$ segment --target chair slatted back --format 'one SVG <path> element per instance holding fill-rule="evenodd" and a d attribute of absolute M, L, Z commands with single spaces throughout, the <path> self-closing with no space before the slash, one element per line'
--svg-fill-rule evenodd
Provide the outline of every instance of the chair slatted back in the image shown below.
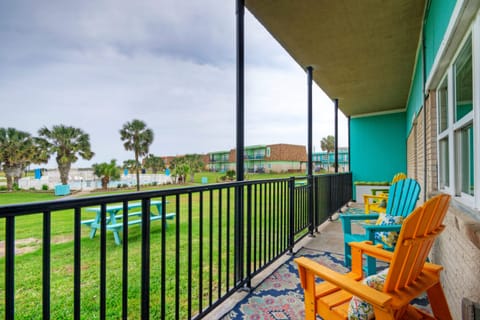
<path fill-rule="evenodd" d="M 391 215 L 407 217 L 414 209 L 420 193 L 420 186 L 416 180 L 407 178 L 398 181 L 391 186 L 389 190 L 389 196 L 386 209 L 386 214 Z"/>
<path fill-rule="evenodd" d="M 444 227 L 442 222 L 447 212 L 450 199 L 449 195 L 442 194 L 435 197 L 426 202 L 422 207 L 417 208 L 414 212 L 409 215 L 403 223 L 388 274 L 385 282 L 384 291 L 387 292 L 396 290 L 407 287 L 415 281 L 419 277 L 427 257 L 436 237 L 443 231 Z"/>
<path fill-rule="evenodd" d="M 392 184 L 399 181 L 407 178 L 406 174 L 401 172 L 399 173 L 397 173 L 393 178 L 391 184 Z"/>

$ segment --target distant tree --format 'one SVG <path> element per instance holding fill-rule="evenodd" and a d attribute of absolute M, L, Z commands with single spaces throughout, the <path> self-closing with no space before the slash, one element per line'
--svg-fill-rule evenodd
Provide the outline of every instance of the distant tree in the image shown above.
<path fill-rule="evenodd" d="M 160 157 L 156 156 L 152 154 L 149 154 L 148 157 L 145 158 L 144 165 L 146 168 L 150 168 L 152 170 L 153 174 L 157 174 L 158 171 L 165 169 L 165 164 L 164 160 Z"/>
<path fill-rule="evenodd" d="M 200 155 L 196 154 L 190 154 L 185 156 L 185 161 L 188 165 L 190 169 L 189 171 L 190 175 L 190 182 L 194 183 L 194 174 L 203 170 L 205 166 Z"/>
<path fill-rule="evenodd" d="M 140 189 L 140 165 L 139 158 L 144 155 L 148 154 L 150 144 L 153 142 L 154 135 L 151 129 L 147 128 L 146 123 L 140 120 L 135 119 L 130 122 L 125 123 L 120 131 L 121 139 L 124 143 L 124 148 L 128 151 L 134 151 L 136 168 L 137 191 L 141 190 Z"/>
<path fill-rule="evenodd" d="M 182 183 L 185 183 L 186 181 L 186 177 L 187 175 L 190 171 L 191 170 L 189 166 L 186 162 L 180 162 L 182 163 L 178 163 L 174 170 L 174 175 L 180 179 Z"/>
<path fill-rule="evenodd" d="M 61 124 L 62 125 L 54 125 L 51 130 L 46 127 L 41 128 L 38 132 L 41 138 L 37 138 L 48 158 L 52 155 L 56 153 L 56 160 L 58 167 L 62 184 L 68 184 L 68 176 L 71 168 L 71 164 L 76 162 L 79 156 L 84 159 L 89 160 L 95 155 L 91 150 L 89 135 L 81 129 Z"/>
<path fill-rule="evenodd" d="M 333 152 L 335 148 L 335 137 L 331 135 L 328 136 L 321 139 L 321 147 L 322 151 L 326 151 L 327 153 L 327 164 L 328 168 L 330 167 L 330 163 L 329 161 L 330 157 L 329 156 L 330 152 Z"/>
<path fill-rule="evenodd" d="M 116 161 L 117 160 L 113 159 L 108 163 L 104 162 L 99 164 L 95 164 L 92 166 L 94 171 L 94 174 L 100 178 L 101 178 L 101 182 L 102 186 L 103 189 L 107 189 L 109 181 L 112 180 L 118 180 L 120 177 L 120 170 L 117 166 Z"/>
<path fill-rule="evenodd" d="M 122 168 L 130 171 L 134 171 L 136 169 L 137 165 L 135 161 L 130 159 L 129 160 L 125 160 L 124 159 Z"/>
<path fill-rule="evenodd" d="M 20 131 L 14 128 L 0 128 L 0 166 L 4 172 L 7 180 L 7 188 L 10 192 L 13 187 L 13 183 L 18 183 L 19 178 L 20 179 L 25 168 L 32 163 L 39 163 L 46 162 L 48 159 L 40 149 L 34 138 L 28 132 Z"/>
<path fill-rule="evenodd" d="M 182 157 L 177 157 L 173 158 L 170 162 L 170 168 L 172 171 L 172 175 L 176 177 L 177 177 L 177 181 L 185 183 L 186 177 L 186 175 L 190 172 L 190 168 L 186 160 L 185 156 L 180 156 Z"/>

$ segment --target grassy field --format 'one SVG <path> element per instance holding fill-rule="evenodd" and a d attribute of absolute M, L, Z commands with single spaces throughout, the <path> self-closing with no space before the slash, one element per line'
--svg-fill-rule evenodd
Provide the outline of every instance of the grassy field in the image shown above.
<path fill-rule="evenodd" d="M 233 201 L 228 208 L 225 200 L 220 208 L 217 201 L 210 203 L 208 197 L 204 198 L 203 204 L 205 212 L 212 212 L 211 220 L 207 213 L 203 218 L 203 224 L 200 224 L 199 210 L 200 202 L 198 195 L 194 195 L 190 203 L 187 196 L 180 197 L 180 208 L 174 208 L 175 201 L 173 197 L 168 198 L 167 212 L 176 211 L 177 217 L 165 231 L 165 253 L 162 252 L 162 233 L 160 222 L 151 222 L 151 318 L 159 318 L 161 291 L 166 292 L 167 319 L 174 319 L 175 293 L 180 295 L 181 318 L 186 318 L 188 271 L 192 271 L 192 279 L 197 279 L 200 273 L 204 274 L 202 282 L 192 281 L 193 297 L 203 296 L 202 304 L 204 308 L 208 303 L 206 289 L 212 282 L 214 289 L 218 287 L 217 278 L 226 279 L 228 270 L 231 284 L 233 281 L 233 256 L 224 248 L 227 239 L 233 243 L 233 224 L 227 225 L 227 213 L 233 214 Z M 41 259 L 42 215 L 31 215 L 16 218 L 16 234 L 18 253 L 15 259 L 16 313 L 18 319 L 41 319 L 39 303 L 41 299 Z M 64 210 L 52 213 L 52 257 L 51 309 L 53 319 L 69 319 L 73 317 L 73 210 Z M 82 256 L 81 260 L 82 292 L 82 318 L 93 319 L 98 317 L 99 295 L 99 243 L 99 236 L 93 239 L 88 239 L 89 229 L 82 226 Z M 107 232 L 107 318 L 118 318 L 121 313 L 121 291 L 122 247 L 114 244 L 112 232 Z M 137 225 L 129 228 L 129 318 L 138 319 L 140 312 L 140 291 L 141 227 Z M 21 192 L 0 193 L 0 204 L 20 203 L 58 199 L 51 193 Z M 207 177 L 209 184 L 219 181 L 221 174 L 208 172 L 195 175 L 195 182 L 186 186 L 201 184 L 201 177 Z M 205 245 L 201 248 L 203 257 L 212 257 L 215 266 L 221 263 L 221 271 L 216 268 L 210 270 L 208 263 L 199 261 L 201 239 Z M 248 176 L 250 180 L 288 177 L 292 175 L 255 174 Z M 162 261 L 166 266 L 165 271 L 167 275 L 166 288 L 161 288 Z M 188 241 L 189 232 L 192 238 L 191 257 L 191 269 L 188 263 Z M 0 220 L 0 242 L 5 238 L 5 222 Z M 175 266 L 179 268 L 179 289 L 175 285 Z M 4 277 L 4 258 L 0 257 L 0 277 Z M 4 282 L 0 281 L 0 299 L 4 300 Z M 82 220 L 93 218 L 92 213 L 82 212 Z M 194 214 L 189 218 L 186 213 L 191 204 Z M 176 228 L 180 234 L 179 247 L 176 246 Z M 4 305 L 0 303 L 0 317 L 4 317 Z M 210 234 L 213 240 L 213 247 L 207 246 Z M 198 308 L 198 299 L 193 299 L 193 309 Z M 203 237 L 200 236 L 200 225 L 203 229 Z M 219 288 L 223 293 L 228 288 Z M 219 197 L 218 190 L 213 199 Z M 164 187 L 178 187 L 178 184 Z M 226 197 L 225 190 L 221 196 Z M 200 285 L 204 289 L 199 292 Z M 219 297 L 213 295 L 213 300 Z"/>

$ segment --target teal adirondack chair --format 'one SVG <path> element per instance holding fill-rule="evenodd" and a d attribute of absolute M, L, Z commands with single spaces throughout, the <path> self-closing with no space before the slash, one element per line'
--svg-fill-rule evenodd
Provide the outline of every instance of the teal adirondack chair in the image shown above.
<path fill-rule="evenodd" d="M 351 267 L 351 249 L 348 243 L 354 241 L 370 241 L 375 244 L 381 244 L 387 250 L 393 251 L 395 244 L 395 240 L 391 238 L 401 230 L 401 224 L 398 224 L 400 217 L 406 218 L 415 208 L 420 192 L 420 186 L 414 179 L 404 179 L 395 183 L 390 186 L 388 200 L 386 206 L 386 216 L 375 213 L 363 214 L 341 214 L 340 217 L 344 238 L 345 266 Z M 362 226 L 365 230 L 365 234 L 352 234 L 351 222 L 354 221 L 363 221 Z M 369 275 L 376 273 L 376 259 L 368 257 L 365 272 Z M 367 223 L 367 221 L 377 220 L 376 224 Z"/>

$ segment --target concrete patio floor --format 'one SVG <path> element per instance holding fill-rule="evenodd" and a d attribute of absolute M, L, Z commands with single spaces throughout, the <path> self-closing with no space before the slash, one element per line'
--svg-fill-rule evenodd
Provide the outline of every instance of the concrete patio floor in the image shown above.
<path fill-rule="evenodd" d="M 342 254 L 344 253 L 343 244 L 343 234 L 340 220 L 338 220 L 338 212 L 332 216 L 333 221 L 327 221 L 320 226 L 314 236 L 315 237 L 305 236 L 294 248 L 294 252 L 296 252 L 302 248 L 312 249 Z M 227 313 L 241 300 L 250 293 L 246 291 L 238 291 L 208 315 L 204 319 L 219 319 Z M 287 261 L 292 256 L 285 254 L 274 263 L 252 279 L 252 288 L 254 288 L 258 285 L 270 275 L 279 267 Z M 352 231 L 356 233 L 361 233 L 363 229 L 356 224 L 352 224 Z M 356 207 L 361 207 L 357 204 L 352 202 L 351 206 Z"/>

